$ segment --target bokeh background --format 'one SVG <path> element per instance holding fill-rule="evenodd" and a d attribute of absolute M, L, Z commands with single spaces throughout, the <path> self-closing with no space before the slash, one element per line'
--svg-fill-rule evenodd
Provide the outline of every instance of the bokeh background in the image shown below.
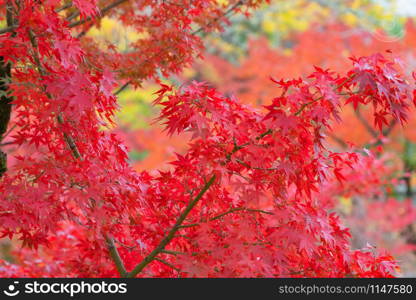
<path fill-rule="evenodd" d="M 367 55 L 379 52 L 395 58 L 408 77 L 409 82 L 414 82 L 412 72 L 416 71 L 416 0 L 272 0 L 257 10 L 229 16 L 229 25 L 224 32 L 210 33 L 204 37 L 206 50 L 204 56 L 181 73 L 164 79 L 167 84 L 184 85 L 193 80 L 208 82 L 224 94 L 238 98 L 241 102 L 262 109 L 277 95 L 276 86 L 269 78 L 295 78 L 308 75 L 317 66 L 341 72 L 350 66 L 349 57 Z M 359 170 L 347 175 L 348 185 L 333 190 L 330 186 L 323 190 L 322 199 L 331 194 L 336 194 L 338 201 L 334 207 L 351 231 L 353 237 L 352 248 L 362 248 L 370 245 L 387 250 L 400 261 L 402 276 L 416 276 L 416 118 L 415 111 L 411 110 L 409 123 L 404 127 L 394 122 L 390 123 L 381 134 L 374 128 L 368 111 L 362 106 L 356 111 L 346 106 L 342 113 L 343 123 L 333 124 L 333 130 L 327 133 L 330 142 L 328 146 L 338 151 L 367 148 L 375 153 L 377 159 L 371 160 Z M 156 172 L 161 169 L 168 169 L 176 153 L 185 153 L 190 136 L 183 134 L 170 137 L 163 131 L 163 127 L 155 121 L 159 108 L 152 105 L 158 85 L 154 82 L 146 81 L 137 88 L 127 87 L 117 91 L 120 107 L 114 132 L 127 142 L 131 164 L 139 171 Z M 89 31 L 87 38 L 96 39 L 103 48 L 113 43 L 121 52 L 129 52 L 129 45 L 144 37 L 130 28 L 124 27 L 115 20 L 105 17 L 100 26 Z M 9 243 L 0 243 L 2 256 L 7 259 Z M 216 0 L 225 4 L 228 0 Z"/>

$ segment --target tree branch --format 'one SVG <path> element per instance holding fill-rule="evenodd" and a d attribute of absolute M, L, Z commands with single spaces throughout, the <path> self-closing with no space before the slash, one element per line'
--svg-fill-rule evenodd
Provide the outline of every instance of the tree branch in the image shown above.
<path fill-rule="evenodd" d="M 213 221 L 221 218 L 229 214 L 241 211 L 245 211 L 254 212 L 271 215 L 274 215 L 274 213 L 258 209 L 253 209 L 244 207 L 240 207 L 238 208 L 233 208 L 212 218 L 211 217 L 210 221 Z"/>
<path fill-rule="evenodd" d="M 343 148 L 347 148 L 348 146 L 348 145 L 344 140 L 332 133 L 327 133 L 327 135 L 337 143 L 338 143 L 339 146 Z"/>
<path fill-rule="evenodd" d="M 207 28 L 220 21 L 220 20 L 236 10 L 239 6 L 241 6 L 245 4 L 245 1 L 241 0 L 240 0 L 223 13 L 221 16 L 213 20 L 206 25 L 201 27 L 190 34 L 194 35 L 198 34 L 203 31 Z"/>
<path fill-rule="evenodd" d="M 382 133 L 383 137 L 386 137 L 391 134 L 391 133 L 397 124 L 398 123 L 397 119 L 393 119 L 390 123 L 390 125 L 385 129 L 384 129 Z M 370 148 L 379 146 L 383 144 L 382 138 L 380 137 L 378 137 L 376 141 L 365 146 L 369 148 Z"/>
<path fill-rule="evenodd" d="M 393 130 L 397 124 L 398 123 L 397 119 L 393 119 L 389 125 L 384 131 L 383 129 L 383 136 L 387 137 Z"/>
<path fill-rule="evenodd" d="M 274 213 L 259 209 L 255 209 L 243 207 L 238 207 L 236 208 L 232 208 L 229 210 L 216 216 L 209 219 L 209 222 L 214 221 L 223 217 L 229 214 L 242 211 L 261 213 L 270 215 L 274 215 Z M 192 224 L 187 224 L 179 226 L 181 228 L 179 229 L 195 227 L 202 225 L 199 223 L 194 223 Z M 162 251 L 162 252 L 167 253 L 166 251 Z"/>
<path fill-rule="evenodd" d="M 244 4 L 246 2 L 242 0 L 235 4 L 230 8 L 226 11 L 219 17 L 209 23 L 205 26 L 201 27 L 198 29 L 192 32 L 191 35 L 196 35 L 205 30 L 206 28 L 219 21 L 224 17 L 228 15 L 232 12 L 238 7 Z M 132 83 L 131 80 L 127 82 L 117 90 L 114 94 L 114 95 L 118 95 L 120 93 Z M 83 31 L 76 37 L 78 38 L 82 37 L 85 33 L 85 31 Z M 160 53 L 163 51 L 160 51 L 154 55 L 155 57 Z"/>
<path fill-rule="evenodd" d="M 122 277 L 134 277 L 144 269 L 148 264 L 154 260 L 159 260 L 156 256 L 164 251 L 164 249 L 169 242 L 175 237 L 175 233 L 179 230 L 181 225 L 193 208 L 213 183 L 216 179 L 214 174 L 209 181 L 204 186 L 200 192 L 188 205 L 179 217 L 174 225 L 167 235 L 153 251 L 139 264 L 130 272 L 127 272 L 115 246 L 114 241 L 110 240 L 106 237 L 107 244 L 109 245 L 109 249 L 110 255 L 115 263 L 119 272 Z M 81 159 L 81 155 L 78 150 L 75 144 L 70 136 L 65 136 L 66 142 L 75 158 Z M 100 11 L 101 17 L 111 9 L 129 0 L 117 0 Z M 34 58 L 41 75 L 45 75 L 37 52 L 35 51 Z M 71 23 L 68 27 L 72 28 L 92 20 L 89 16 L 88 18 Z M 37 49 L 37 44 L 32 31 L 28 31 L 31 37 L 32 45 Z M 238 6 L 244 3 L 241 0 L 223 15 L 224 16 L 228 14 Z M 119 90 L 115 92 L 116 95 L 123 91 L 131 82 L 126 82 Z M 62 124 L 64 122 L 62 116 L 58 115 L 58 122 Z M 197 34 L 205 28 L 201 28 L 191 34 Z M 221 19 L 218 18 L 212 22 L 216 22 Z"/>
<path fill-rule="evenodd" d="M 320 96 L 320 97 L 302 105 L 301 106 L 295 113 L 294 115 L 297 116 L 308 106 L 322 99 L 323 97 L 324 96 Z M 250 145 L 251 141 L 241 145 L 235 146 L 231 153 L 227 154 L 227 159 L 230 160 L 231 156 L 231 155 L 249 145 Z M 343 85 L 353 78 L 356 75 L 352 75 L 344 80 L 342 83 L 334 87 L 334 90 L 337 90 L 343 87 Z M 273 129 L 268 129 L 268 130 L 264 132 L 255 138 L 257 140 L 264 138 L 264 137 L 273 133 Z"/>
<path fill-rule="evenodd" d="M 150 263 L 155 260 L 157 255 L 160 254 L 175 236 L 176 233 L 180 228 L 183 222 L 194 207 L 198 202 L 204 195 L 214 182 L 217 176 L 213 175 L 209 180 L 203 187 L 197 196 L 191 201 L 189 203 L 185 209 L 181 214 L 177 220 L 174 226 L 170 229 L 169 233 L 165 236 L 156 248 L 142 260 L 142 262 L 137 265 L 132 271 L 127 274 L 127 277 L 132 278 L 138 274 Z"/>
<path fill-rule="evenodd" d="M 324 97 L 322 96 L 318 97 L 318 98 L 306 103 L 304 103 L 294 115 L 297 116 L 307 107 L 312 104 L 322 99 Z M 347 82 L 355 77 L 355 73 L 347 78 L 341 83 L 338 85 L 334 87 L 334 91 L 335 91 L 343 87 Z"/>
<path fill-rule="evenodd" d="M 41 76 L 46 76 L 46 73 L 41 63 L 38 51 L 38 46 L 36 38 L 31 28 L 28 29 L 29 38 L 33 48 L 34 54 L 33 56 L 39 72 Z M 81 159 L 82 161 L 82 157 L 78 149 L 74 140 L 71 136 L 64 132 L 63 134 L 66 142 L 71 151 L 72 155 L 77 159 Z M 64 124 L 64 120 L 60 112 L 57 117 L 57 120 L 60 125 Z M 45 88 L 43 87 L 48 98 L 52 100 L 52 96 L 48 93 L 47 93 Z"/>
<path fill-rule="evenodd" d="M 71 0 L 70 2 L 69 2 L 61 7 L 54 10 L 56 11 L 54 12 L 58 13 L 71 7 L 72 7 L 73 4 Z"/>
<path fill-rule="evenodd" d="M 183 252 L 168 250 L 162 250 L 161 253 L 168 254 L 176 256 L 177 255 L 187 255 L 185 254 L 187 253 Z"/>
<path fill-rule="evenodd" d="M 119 273 L 121 277 L 127 277 L 127 272 L 125 268 L 122 260 L 114 243 L 114 240 L 104 233 L 104 237 L 107 244 L 108 249 L 110 256 L 114 262 Z M 30 40 L 34 51 L 34 59 L 38 69 L 38 71 L 41 76 L 45 76 L 46 74 L 45 70 L 44 70 L 39 57 L 38 51 L 38 47 L 35 35 L 31 29 L 28 30 Z M 82 157 L 72 137 L 64 132 L 64 138 L 73 155 L 77 159 L 82 160 Z M 61 114 L 58 114 L 57 119 L 59 124 L 64 124 L 63 118 Z M 46 94 L 48 98 L 52 99 L 52 97 L 48 92 Z"/>
<path fill-rule="evenodd" d="M 8 26 L 4 28 L 1 28 L 0 30 L 0 34 L 2 34 L 12 32 L 19 26 L 16 25 L 10 25 L 12 26 Z"/>
<path fill-rule="evenodd" d="M 127 272 L 125 268 L 124 264 L 120 256 L 116 246 L 113 239 L 111 238 L 106 234 L 104 236 L 107 243 L 108 249 L 109 252 L 111 257 L 114 262 L 119 273 L 121 277 L 127 277 Z"/>
<path fill-rule="evenodd" d="M 115 93 L 114 91 L 114 95 L 116 96 L 126 89 L 131 83 L 131 81 L 128 81 L 120 87 Z"/>
<path fill-rule="evenodd" d="M 274 171 L 278 169 L 276 168 L 269 168 L 253 167 L 251 166 L 247 163 L 239 159 L 235 159 L 235 161 L 249 169 L 265 171 Z"/>
<path fill-rule="evenodd" d="M 15 24 L 11 25 L 8 24 L 8 26 L 0 29 L 0 34 L 8 33 L 9 32 L 13 32 L 17 27 L 18 29 L 18 25 Z M 70 2 L 61 7 L 54 10 L 57 14 L 58 13 L 65 10 L 66 9 L 71 8 L 73 4 L 74 3 Z"/>
<path fill-rule="evenodd" d="M 375 138 L 379 137 L 378 136 L 378 134 L 362 115 L 360 110 L 359 109 L 359 105 L 355 111 L 355 114 L 357 118 L 370 134 L 372 136 Z"/>
<path fill-rule="evenodd" d="M 175 270 L 179 272 L 181 272 L 181 270 L 170 263 L 162 259 L 155 257 L 154 260 L 158 261 Z"/>
<path fill-rule="evenodd" d="M 128 0 L 118 0 L 114 2 L 105 7 L 100 10 L 100 14 L 99 18 L 101 18 L 110 10 L 125 2 L 130 1 Z M 87 18 L 77 21 L 74 22 L 69 24 L 69 28 L 72 28 L 83 24 L 92 20 L 94 19 L 91 17 L 87 17 Z M 72 16 L 70 16 L 69 20 L 71 20 L 79 15 L 79 11 L 74 17 Z"/>

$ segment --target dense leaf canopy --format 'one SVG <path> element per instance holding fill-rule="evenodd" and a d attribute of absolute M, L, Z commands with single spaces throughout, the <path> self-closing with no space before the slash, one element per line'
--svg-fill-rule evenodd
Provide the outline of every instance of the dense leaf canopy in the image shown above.
<path fill-rule="evenodd" d="M 0 34 L 1 80 L 1 142 L 19 145 L 19 152 L 7 158 L 2 146 L 0 193 L 0 229 L 3 237 L 21 239 L 23 246 L 16 263 L 2 262 L 0 274 L 4 276 L 46 276 L 105 277 L 109 276 L 204 277 L 305 277 L 387 277 L 396 275 L 398 267 L 392 256 L 372 249 L 353 250 L 350 245 L 350 232 L 331 209 L 331 200 L 319 196 L 326 190 L 343 188 L 359 167 L 379 162 L 371 152 L 336 152 L 327 147 L 326 134 L 336 121 L 341 122 L 341 107 L 365 105 L 370 107 L 373 125 L 380 131 L 393 120 L 405 124 L 414 91 L 390 52 L 350 58 L 346 72 L 334 72 L 316 66 L 308 76 L 287 80 L 271 78 L 275 91 L 272 101 L 263 109 L 244 104 L 234 97 L 224 95 L 205 83 L 195 81 L 179 87 L 163 82 L 163 77 L 177 73 L 202 54 L 203 46 L 200 33 L 221 30 L 227 24 L 225 16 L 235 11 L 244 13 L 262 3 L 256 0 L 238 1 L 192 0 L 169 1 L 151 0 L 78 0 L 71 2 L 55 0 L 1 0 L 0 5 L 5 24 Z M 129 165 L 127 151 L 122 140 L 111 131 L 118 106 L 117 90 L 129 85 L 139 87 L 145 79 L 152 79 L 160 86 L 153 103 L 161 108 L 158 119 L 170 136 L 187 132 L 192 138 L 186 153 L 177 155 L 171 169 L 157 172 L 137 172 Z M 139 34 L 126 50 L 109 44 L 105 47 L 86 34 L 105 15 L 117 20 Z"/>

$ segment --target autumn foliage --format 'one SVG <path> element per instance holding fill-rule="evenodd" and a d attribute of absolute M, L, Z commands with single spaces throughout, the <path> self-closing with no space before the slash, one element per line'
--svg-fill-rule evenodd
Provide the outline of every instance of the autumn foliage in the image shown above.
<path fill-rule="evenodd" d="M 359 151 L 335 152 L 328 148 L 326 134 L 339 121 L 341 107 L 364 105 L 370 107 L 375 130 L 382 130 L 392 119 L 404 125 L 413 97 L 413 90 L 389 52 L 350 58 L 347 71 L 339 73 L 317 67 L 306 78 L 286 79 L 272 78 L 274 94 L 269 104 L 262 109 L 241 103 L 237 98 L 224 96 L 202 81 L 179 87 L 162 83 L 162 76 L 178 72 L 202 53 L 203 45 L 199 33 L 224 27 L 224 14 L 231 10 L 245 11 L 249 7 L 256 7 L 260 1 L 230 1 L 226 6 L 212 0 L 182 1 L 130 0 L 107 1 L 81 0 L 67 2 L 56 0 L 10 0 L 0 2 L 1 12 L 7 23 L 0 36 L 2 67 L 2 106 L 12 110 L 11 120 L 6 120 L 7 129 L 2 132 L 2 142 L 19 146 L 19 152 L 7 158 L 7 168 L 2 171 L 0 185 L 0 219 L 2 237 L 21 240 L 23 248 L 15 253 L 16 263 L 3 261 L 0 270 L 1 276 L 146 277 L 388 277 L 397 275 L 398 266 L 394 258 L 371 247 L 355 251 L 350 245 L 351 234 L 332 210 L 333 201 L 323 192 L 347 187 L 355 169 L 377 161 L 372 153 Z M 114 90 L 128 83 L 139 88 L 142 81 L 151 78 L 160 83 L 153 103 L 161 108 L 158 120 L 170 135 L 187 133 L 193 136 L 188 151 L 171 162 L 172 169 L 155 173 L 134 171 L 128 163 L 127 150 L 120 138 L 110 131 L 118 105 Z M 131 46 L 133 51 L 122 53 L 110 45 L 105 51 L 84 33 L 105 14 L 114 17 L 145 35 Z M 7 153 L 7 146 L 1 146 L 2 153 Z"/>

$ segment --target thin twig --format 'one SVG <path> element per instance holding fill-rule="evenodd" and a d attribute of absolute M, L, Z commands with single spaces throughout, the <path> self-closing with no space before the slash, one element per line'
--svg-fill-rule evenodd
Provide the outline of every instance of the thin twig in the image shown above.
<path fill-rule="evenodd" d="M 387 137 L 393 130 L 397 124 L 398 123 L 397 119 L 393 119 L 390 124 L 389 127 L 388 127 L 384 130 L 383 131 L 383 136 Z"/>
<path fill-rule="evenodd" d="M 0 29 L 0 34 L 8 33 L 9 32 L 13 32 L 17 27 L 18 29 L 18 25 L 15 24 L 15 25 L 8 26 Z M 71 2 L 68 3 L 59 8 L 55 9 L 55 12 L 58 13 L 62 11 L 71 7 L 72 7 L 73 3 Z"/>
<path fill-rule="evenodd" d="M 170 263 L 162 259 L 156 257 L 156 258 L 153 259 L 157 261 L 158 261 L 175 270 L 179 272 L 183 272 L 181 270 Z"/>
<path fill-rule="evenodd" d="M 39 57 L 37 40 L 31 28 L 28 29 L 29 38 L 33 48 L 34 53 L 33 56 L 36 65 L 41 76 L 46 76 L 46 72 L 43 67 Z M 64 132 L 63 134 L 66 142 L 69 147 L 74 158 L 78 159 L 82 159 L 82 157 L 78 149 L 74 140 L 71 136 Z M 64 120 L 60 112 L 57 117 L 57 119 L 58 123 L 62 125 L 64 124 Z M 48 93 L 46 92 L 47 97 L 52 100 L 52 96 Z M 43 87 L 45 91 L 46 91 L 45 87 Z"/>
<path fill-rule="evenodd" d="M 206 25 L 202 27 L 199 28 L 190 34 L 194 35 L 198 34 L 203 31 L 210 27 L 214 24 L 220 21 L 220 20 L 236 10 L 238 7 L 243 5 L 245 1 L 241 0 L 240 0 L 232 6 L 220 16 L 217 18 L 213 20 Z"/>
<path fill-rule="evenodd" d="M 269 168 L 253 167 L 251 166 L 247 163 L 239 159 L 235 159 L 235 161 L 249 169 L 259 170 L 266 171 L 274 171 L 278 169 L 276 168 Z"/>
<path fill-rule="evenodd" d="M 0 91 L 4 93 L 4 95 L 0 97 L 0 144 L 7 134 L 7 130 L 11 117 L 13 96 L 8 95 L 9 90 L 10 92 L 9 83 L 10 79 L 11 81 L 12 74 L 11 70 L 12 66 L 10 62 L 5 61 L 4 57 L 0 56 Z M 15 20 L 14 16 L 15 14 L 12 1 L 8 0 L 5 4 L 6 4 L 6 22 L 8 26 L 12 26 L 15 24 Z M 7 154 L 0 150 L 0 179 L 7 171 Z M 12 38 L 14 35 L 12 32 Z"/>
<path fill-rule="evenodd" d="M 168 250 L 163 249 L 162 251 L 161 249 L 161 253 L 168 254 L 176 256 L 177 255 L 185 255 L 188 253 L 183 252 Z"/>
<path fill-rule="evenodd" d="M 362 115 L 360 109 L 359 105 L 354 111 L 357 118 L 360 122 L 370 134 L 372 136 L 375 138 L 379 137 L 378 136 L 378 134 Z"/>
<path fill-rule="evenodd" d="M 5 139 L 17 126 L 17 124 L 14 124 L 2 137 L 2 139 Z"/>
<path fill-rule="evenodd" d="M 212 218 L 211 217 L 210 221 L 213 221 L 221 218 L 227 215 L 235 212 L 244 211 L 261 213 L 270 215 L 274 215 L 274 213 L 258 209 L 253 209 L 244 207 L 240 207 L 238 208 L 233 208 Z"/>
<path fill-rule="evenodd" d="M 115 93 L 114 91 L 114 95 L 116 96 L 126 89 L 131 83 L 131 81 L 128 81 L 122 85 Z"/>
<path fill-rule="evenodd" d="M 194 223 L 196 224 L 187 224 L 179 226 L 180 229 L 193 227 L 198 226 L 200 225 L 198 224 Z"/>
<path fill-rule="evenodd" d="M 388 137 L 391 133 L 397 124 L 398 123 L 397 119 L 393 119 L 388 127 L 384 130 L 382 132 L 383 137 Z M 378 137 L 376 141 L 366 146 L 368 148 L 376 147 L 382 145 L 383 143 L 382 137 Z"/>
<path fill-rule="evenodd" d="M 0 29 L 0 34 L 2 34 L 12 32 L 17 28 L 18 28 L 18 25 L 13 25 L 3 28 Z"/>
<path fill-rule="evenodd" d="M 322 99 L 323 97 L 324 96 L 320 96 L 320 97 L 302 105 L 300 108 L 294 115 L 297 116 L 307 107 L 312 104 Z M 355 73 L 347 78 L 341 83 L 339 85 L 335 86 L 334 91 L 335 91 L 341 88 L 349 81 L 355 77 Z"/>
<path fill-rule="evenodd" d="M 259 209 L 255 209 L 243 207 L 239 207 L 237 208 L 233 208 L 227 211 L 209 219 L 209 222 L 217 220 L 227 215 L 232 213 L 244 211 L 244 212 L 263 213 L 263 214 L 274 215 L 274 213 Z M 180 226 L 181 230 L 183 228 L 189 228 L 199 226 L 202 224 L 200 223 L 194 223 L 192 224 L 188 224 Z"/>
<path fill-rule="evenodd" d="M 123 262 L 120 256 L 116 246 L 113 239 L 109 237 L 109 236 L 105 234 L 104 236 L 107 244 L 108 250 L 112 259 L 114 262 L 119 273 L 121 277 L 125 277 L 127 276 L 127 272 Z"/>
<path fill-rule="evenodd" d="M 72 7 L 73 4 L 72 1 L 71 1 L 59 8 L 55 9 L 55 12 L 58 13 L 71 7 Z"/>
<path fill-rule="evenodd" d="M 323 97 L 324 96 L 320 96 L 320 97 L 302 105 L 299 109 L 294 115 L 297 116 L 308 106 L 322 99 Z M 231 155 L 249 145 L 250 145 L 250 141 L 246 143 L 238 146 L 235 146 L 231 153 L 227 155 L 227 160 L 230 160 L 230 155 Z M 269 129 L 256 137 L 256 140 L 259 140 L 263 138 L 268 135 L 273 134 L 273 129 Z M 344 80 L 340 85 L 335 86 L 334 90 L 337 90 L 343 87 L 345 83 L 346 83 L 353 78 L 356 75 L 352 75 Z"/>

